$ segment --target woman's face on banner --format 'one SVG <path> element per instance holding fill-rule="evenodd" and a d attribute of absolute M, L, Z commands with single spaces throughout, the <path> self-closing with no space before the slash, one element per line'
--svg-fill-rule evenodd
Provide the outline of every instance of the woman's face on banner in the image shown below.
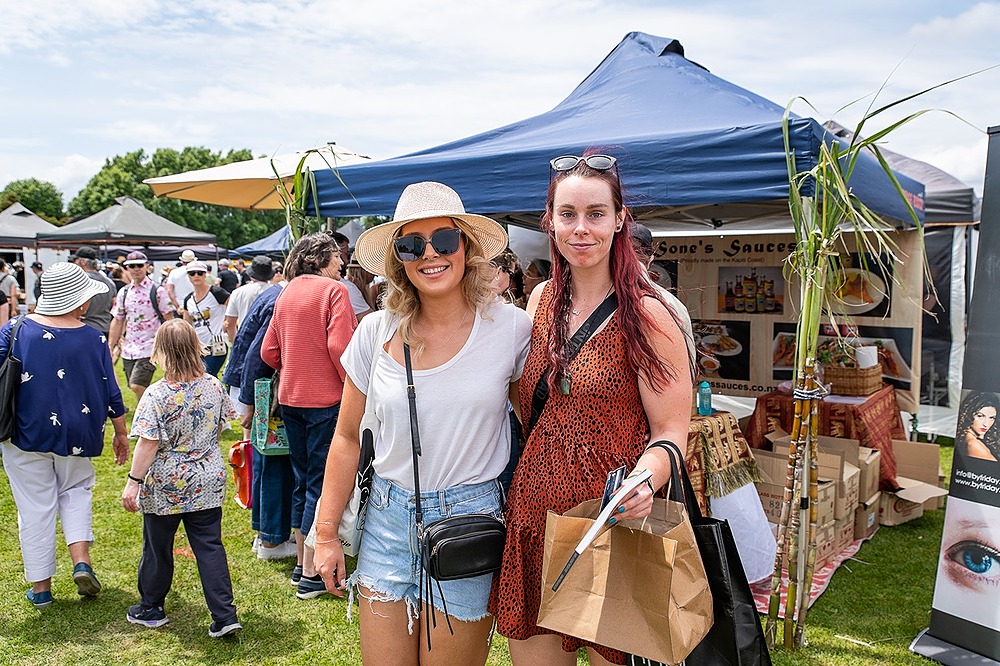
<path fill-rule="evenodd" d="M 997 415 L 997 410 L 991 406 L 985 406 L 974 413 L 971 428 L 974 434 L 981 439 L 985 434 L 995 423 Z"/>
<path fill-rule="evenodd" d="M 1000 604 L 996 603 L 1000 589 L 1000 509 L 950 496 L 948 503 L 933 604 L 935 609 L 1000 631 Z"/>

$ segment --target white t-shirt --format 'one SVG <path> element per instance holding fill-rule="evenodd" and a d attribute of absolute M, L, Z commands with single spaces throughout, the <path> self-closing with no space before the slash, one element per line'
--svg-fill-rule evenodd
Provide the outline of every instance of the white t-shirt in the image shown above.
<path fill-rule="evenodd" d="M 513 305 L 496 302 L 489 309 L 485 318 L 477 315 L 468 341 L 452 359 L 437 368 L 413 371 L 422 454 L 420 458 L 420 491 L 444 489 L 464 484 L 475 484 L 497 479 L 509 460 L 511 433 L 507 408 L 509 385 L 520 378 L 528 351 L 532 322 L 526 313 Z M 375 413 L 382 427 L 375 437 L 375 471 L 379 476 L 407 489 L 413 489 L 412 451 L 405 367 L 385 352 L 379 354 L 371 389 L 368 385 L 371 358 L 382 347 L 375 340 L 386 312 L 379 311 L 362 319 L 341 360 L 351 380 L 371 400 L 375 400 Z M 393 317 L 384 340 L 390 339 L 398 324 Z"/>
<path fill-rule="evenodd" d="M 237 288 L 231 294 L 226 308 L 225 315 L 237 318 L 237 326 L 241 325 L 253 302 L 257 297 L 261 293 L 272 285 L 267 282 L 262 282 L 255 281 Z"/>
<path fill-rule="evenodd" d="M 224 304 L 227 292 L 218 287 L 210 287 L 209 291 L 202 300 L 196 301 L 193 291 L 186 300 L 181 302 L 182 308 L 188 312 L 192 318 L 192 323 L 197 333 L 199 340 L 204 344 L 211 343 L 213 335 L 220 335 L 224 333 L 224 320 L 226 309 Z"/>
<path fill-rule="evenodd" d="M 187 270 L 185 265 L 172 269 L 167 278 L 167 283 L 173 286 L 174 296 L 177 302 L 183 306 L 184 300 L 187 296 L 193 292 L 194 288 L 187 275 Z"/>
<path fill-rule="evenodd" d="M 372 309 L 368 304 L 360 290 L 351 280 L 341 279 L 341 281 L 347 288 L 353 310 L 355 315 L 363 313 Z"/>

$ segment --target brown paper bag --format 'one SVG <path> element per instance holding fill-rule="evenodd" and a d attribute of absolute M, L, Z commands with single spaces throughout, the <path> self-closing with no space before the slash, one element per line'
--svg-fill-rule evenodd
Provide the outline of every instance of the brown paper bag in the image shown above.
<path fill-rule="evenodd" d="M 546 518 L 541 602 L 537 624 L 548 629 L 642 657 L 671 664 L 678 664 L 699 644 L 713 624 L 713 601 L 692 528 L 682 504 L 655 498 L 651 514 L 644 521 L 624 521 L 601 534 L 579 557 L 556 593 L 551 590 L 553 584 L 600 509 L 599 499 L 587 501 L 560 515 L 550 511 Z"/>

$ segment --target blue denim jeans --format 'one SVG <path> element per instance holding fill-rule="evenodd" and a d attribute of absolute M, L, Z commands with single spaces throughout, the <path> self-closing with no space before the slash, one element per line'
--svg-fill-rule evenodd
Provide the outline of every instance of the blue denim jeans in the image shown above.
<path fill-rule="evenodd" d="M 271 544 L 281 544 L 289 539 L 291 528 L 292 495 L 295 483 L 291 463 L 288 455 L 263 455 L 255 450 L 253 455 L 252 520 L 252 529 L 260 532 L 262 541 Z"/>
<path fill-rule="evenodd" d="M 289 445 L 289 456 L 294 474 L 295 484 L 292 501 L 291 526 L 305 534 L 312 526 L 317 501 L 322 490 L 327 455 L 339 413 L 339 404 L 325 408 L 301 408 L 279 405 Z"/>
<path fill-rule="evenodd" d="M 227 355 L 217 356 L 208 355 L 202 357 L 206 368 L 206 372 L 211 375 L 217 377 L 225 362 L 228 354 Z"/>

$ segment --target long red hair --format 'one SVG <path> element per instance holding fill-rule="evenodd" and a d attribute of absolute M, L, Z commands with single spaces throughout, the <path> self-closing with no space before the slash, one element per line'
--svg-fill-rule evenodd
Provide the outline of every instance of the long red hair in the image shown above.
<path fill-rule="evenodd" d="M 548 233 L 552 260 L 552 283 L 553 295 L 546 315 L 550 322 L 547 354 L 550 362 L 549 393 L 556 392 L 567 370 L 566 348 L 569 337 L 569 323 L 571 308 L 571 266 L 560 253 L 554 237 L 553 212 L 555 193 L 558 185 L 567 177 L 576 176 L 601 179 L 609 185 L 616 214 L 625 210 L 624 222 L 621 229 L 613 237 L 610 255 L 610 272 L 619 307 L 614 315 L 624 338 L 627 361 L 632 369 L 643 376 L 656 388 L 675 380 L 675 369 L 658 356 L 648 340 L 645 331 L 660 328 L 640 305 L 643 297 L 652 296 L 664 304 L 671 316 L 675 316 L 649 280 L 637 258 L 631 238 L 631 233 L 635 223 L 630 212 L 625 207 L 620 179 L 616 170 L 602 171 L 593 170 L 582 161 L 573 169 L 554 173 L 548 188 L 545 211 L 540 221 L 540 228 Z M 583 156 L 595 153 L 588 150 Z"/>

